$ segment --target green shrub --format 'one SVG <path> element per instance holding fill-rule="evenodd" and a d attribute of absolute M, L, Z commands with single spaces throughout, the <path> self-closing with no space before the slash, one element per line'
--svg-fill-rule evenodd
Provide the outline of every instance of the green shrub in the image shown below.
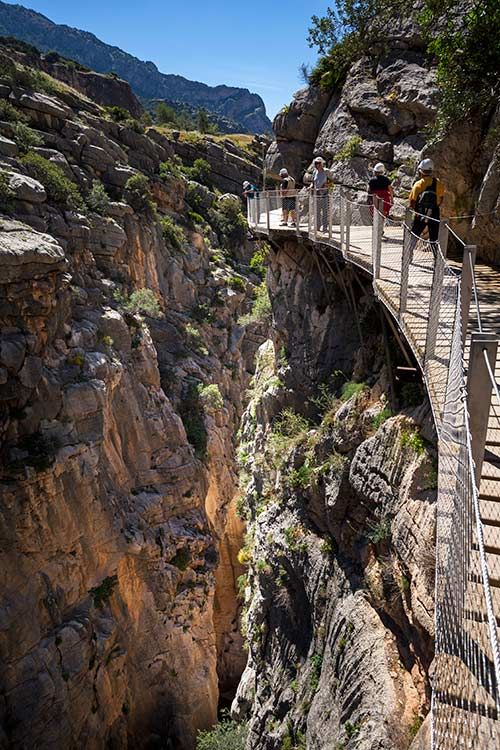
<path fill-rule="evenodd" d="M 192 312 L 192 316 L 197 322 L 202 323 L 209 323 L 213 321 L 214 315 L 208 303 L 199 303 L 193 308 Z"/>
<path fill-rule="evenodd" d="M 323 661 L 323 656 L 319 654 L 314 654 L 311 658 L 311 664 L 310 685 L 314 693 L 318 689 L 321 672 Z"/>
<path fill-rule="evenodd" d="M 241 317 L 238 322 L 242 325 L 248 325 L 254 323 L 262 323 L 270 318 L 272 311 L 271 303 L 267 286 L 264 280 L 255 290 L 255 296 L 251 312 Z"/>
<path fill-rule="evenodd" d="M 9 214 L 13 211 L 13 201 L 15 197 L 15 192 L 10 186 L 10 180 L 9 176 L 6 172 L 0 171 L 0 211 Z"/>
<path fill-rule="evenodd" d="M 204 416 L 204 410 L 200 400 L 198 387 L 198 383 L 191 381 L 185 389 L 179 407 L 179 412 L 184 425 L 188 442 L 193 446 L 196 456 L 201 460 L 206 460 L 207 444 L 208 439 Z"/>
<path fill-rule="evenodd" d="M 187 323 L 184 330 L 185 330 L 186 339 L 189 347 L 193 349 L 198 353 L 204 356 L 207 356 L 209 352 L 203 340 L 202 336 L 200 332 L 196 327 L 189 323 Z"/>
<path fill-rule="evenodd" d="M 202 158 L 197 158 L 194 162 L 192 167 L 186 169 L 187 175 L 194 181 L 207 186 L 211 185 L 210 177 L 212 169 L 210 163 L 206 160 Z"/>
<path fill-rule="evenodd" d="M 194 225 L 202 225 L 206 224 L 206 220 L 198 213 L 194 211 L 189 210 L 187 213 L 187 216 L 190 222 Z"/>
<path fill-rule="evenodd" d="M 143 288 L 133 292 L 125 304 L 125 310 L 134 314 L 143 314 L 157 319 L 162 317 L 162 313 L 157 299 L 153 291 L 149 289 Z"/>
<path fill-rule="evenodd" d="M 175 249 L 179 250 L 183 249 L 186 239 L 183 229 L 174 222 L 172 218 L 168 216 L 164 216 L 161 220 L 161 225 L 163 237 L 166 243 Z"/>
<path fill-rule="evenodd" d="M 106 214 L 110 204 L 110 199 L 102 182 L 94 180 L 90 191 L 86 199 L 87 206 L 92 211 L 101 215 L 105 215 Z"/>
<path fill-rule="evenodd" d="M 415 714 L 411 725 L 409 731 L 411 739 L 412 738 L 416 737 L 422 725 L 423 721 L 423 719 L 417 714 Z"/>
<path fill-rule="evenodd" d="M 393 416 L 392 411 L 389 407 L 385 407 L 381 412 L 374 417 L 372 421 L 372 425 L 374 430 L 378 430 L 381 425 L 388 419 Z"/>
<path fill-rule="evenodd" d="M 342 386 L 341 393 L 341 397 L 342 401 L 347 401 L 354 396 L 364 391 L 367 387 L 365 383 L 357 383 L 353 381 L 348 381 Z"/>
<path fill-rule="evenodd" d="M 236 291 L 245 291 L 245 283 L 243 278 L 239 276 L 233 275 L 227 279 L 228 286 L 232 289 Z"/>
<path fill-rule="evenodd" d="M 310 466 L 308 461 L 305 461 L 298 469 L 292 468 L 287 475 L 287 480 L 291 487 L 304 489 L 310 485 L 314 476 L 314 469 Z"/>
<path fill-rule="evenodd" d="M 29 119 L 25 113 L 20 111 L 7 100 L 5 99 L 0 99 L 0 120 L 10 122 L 27 122 Z"/>
<path fill-rule="evenodd" d="M 196 750 L 245 750 L 246 743 L 248 735 L 248 729 L 246 724 L 236 722 L 231 720 L 226 713 L 222 718 L 220 723 L 211 729 L 198 732 L 196 743 Z"/>
<path fill-rule="evenodd" d="M 251 269 L 259 276 L 264 279 L 266 270 L 265 263 L 269 254 L 270 250 L 270 245 L 266 242 L 262 242 L 257 248 L 252 257 L 249 264 Z"/>
<path fill-rule="evenodd" d="M 400 444 L 402 449 L 408 448 L 412 450 L 419 456 L 423 454 L 425 450 L 425 444 L 424 440 L 417 429 L 413 430 L 403 430 L 400 437 Z"/>
<path fill-rule="evenodd" d="M 113 575 L 105 578 L 100 585 L 91 589 L 90 592 L 92 594 L 94 606 L 100 609 L 107 604 L 113 592 L 118 580 L 117 575 Z"/>
<path fill-rule="evenodd" d="M 43 143 L 43 138 L 29 126 L 22 122 L 17 122 L 12 126 L 13 134 L 13 139 L 16 143 L 21 153 L 26 153 L 35 147 L 41 146 Z"/>
<path fill-rule="evenodd" d="M 221 246 L 228 250 L 232 250 L 236 247 L 240 246 L 244 243 L 248 229 L 247 221 L 242 211 L 242 205 L 240 200 L 236 198 L 226 198 L 218 203 L 217 208 L 213 208 L 209 210 L 208 215 L 209 220 L 217 235 Z"/>
<path fill-rule="evenodd" d="M 200 400 L 206 411 L 219 411 L 224 407 L 224 403 L 218 384 L 212 384 L 204 386 L 200 384 L 198 387 L 199 395 Z"/>
<path fill-rule="evenodd" d="M 369 530 L 367 534 L 368 539 L 374 544 L 378 544 L 390 540 L 392 532 L 390 518 L 384 517 L 378 521 L 369 525 Z"/>
<path fill-rule="evenodd" d="M 84 205 L 83 200 L 77 185 L 66 176 L 60 167 L 38 154 L 29 152 L 21 158 L 21 161 L 31 176 L 39 181 L 46 188 L 49 199 L 66 207 L 75 210 L 82 209 Z"/>
<path fill-rule="evenodd" d="M 0 78 L 8 80 L 12 85 L 22 87 L 34 91 L 42 91 L 49 94 L 57 93 L 58 87 L 55 81 L 49 76 L 43 72 L 26 67 L 20 64 L 14 63 L 3 58 L 0 64 Z"/>
<path fill-rule="evenodd" d="M 178 156 L 174 156 L 173 160 L 166 160 L 160 164 L 159 172 L 161 179 L 168 181 L 173 177 L 179 179 L 182 175 L 181 166 L 182 168 L 182 162 Z"/>
<path fill-rule="evenodd" d="M 129 111 L 121 107 L 117 106 L 111 106 L 105 108 L 110 118 L 115 122 L 122 123 L 129 119 L 131 116 Z"/>
<path fill-rule="evenodd" d="M 178 568 L 179 570 L 184 571 L 188 568 L 189 564 L 191 561 L 191 556 L 187 548 L 183 547 L 177 551 L 173 558 L 172 557 L 168 563 Z"/>
<path fill-rule="evenodd" d="M 356 156 L 359 148 L 362 142 L 362 138 L 358 135 L 354 135 L 347 141 L 338 153 L 333 156 L 333 162 L 347 160 Z"/>
<path fill-rule="evenodd" d="M 128 178 L 125 187 L 125 195 L 127 200 L 134 210 L 139 211 L 143 211 L 152 208 L 149 179 L 143 173 L 138 173 Z"/>

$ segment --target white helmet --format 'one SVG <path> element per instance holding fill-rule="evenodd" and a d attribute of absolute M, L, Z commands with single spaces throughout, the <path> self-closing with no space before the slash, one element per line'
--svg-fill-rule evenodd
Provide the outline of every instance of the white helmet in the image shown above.
<path fill-rule="evenodd" d="M 286 168 L 282 168 L 279 173 L 280 177 L 284 177 L 288 176 L 288 172 Z"/>
<path fill-rule="evenodd" d="M 433 161 L 429 158 L 426 158 L 419 163 L 418 168 L 419 171 L 425 173 L 432 173 L 434 169 L 434 165 Z"/>
<path fill-rule="evenodd" d="M 383 163 L 380 162 L 375 165 L 373 170 L 375 174 L 384 174 L 385 172 L 385 167 Z"/>

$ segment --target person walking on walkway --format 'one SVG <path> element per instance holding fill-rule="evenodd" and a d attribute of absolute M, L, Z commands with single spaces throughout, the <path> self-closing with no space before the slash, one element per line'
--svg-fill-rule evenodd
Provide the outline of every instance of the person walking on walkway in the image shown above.
<path fill-rule="evenodd" d="M 287 226 L 289 217 L 290 217 L 290 226 L 295 227 L 296 225 L 296 208 L 295 185 L 295 179 L 289 175 L 287 168 L 280 169 L 280 192 L 282 199 L 282 219 L 279 226 Z"/>
<path fill-rule="evenodd" d="M 420 162 L 418 166 L 419 180 L 414 183 L 409 197 L 410 207 L 414 210 L 415 214 L 411 230 L 414 235 L 420 237 L 427 226 L 430 242 L 436 243 L 439 235 L 440 217 L 440 208 L 444 195 L 444 187 L 441 181 L 434 176 L 434 165 L 432 160 L 427 158 Z"/>
<path fill-rule="evenodd" d="M 314 160 L 314 170 L 312 176 L 311 188 L 316 199 L 316 231 L 328 231 L 328 175 L 324 167 L 324 161 L 322 157 L 316 157 Z"/>
<path fill-rule="evenodd" d="M 370 179 L 368 185 L 368 202 L 371 207 L 375 203 L 374 196 L 380 199 L 379 206 L 385 218 L 389 215 L 390 209 L 393 203 L 393 191 L 390 180 L 385 174 L 385 168 L 384 164 L 379 162 L 373 167 L 373 175 Z M 373 208 L 371 208 L 371 213 L 373 216 Z"/>

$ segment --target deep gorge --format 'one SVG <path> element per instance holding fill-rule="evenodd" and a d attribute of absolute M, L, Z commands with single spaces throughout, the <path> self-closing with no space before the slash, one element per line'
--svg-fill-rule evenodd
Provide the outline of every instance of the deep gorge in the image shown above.
<path fill-rule="evenodd" d="M 215 138 L 158 127 L 141 118 L 142 108 L 125 82 L 93 73 L 81 86 L 73 69 L 50 63 L 23 45 L 0 41 L 0 516 L 2 593 L 0 599 L 0 749 L 154 748 L 195 750 L 199 731 L 230 720 L 250 750 L 422 750 L 429 747 L 429 717 L 434 641 L 435 508 L 437 479 L 436 437 L 429 403 L 411 350 L 398 338 L 375 297 L 369 277 L 347 265 L 339 254 L 293 236 L 249 236 L 241 196 L 241 180 L 260 181 L 263 149 L 268 177 L 284 166 L 300 176 L 317 153 L 329 160 L 334 183 L 361 195 L 373 162 L 385 162 L 402 197 L 411 185 L 419 156 L 431 154 L 447 187 L 445 204 L 448 215 L 480 214 L 452 225 L 495 263 L 500 189 L 497 103 L 484 117 L 453 127 L 439 144 L 426 144 L 426 130 L 438 113 L 435 71 L 410 21 L 391 41 L 391 48 L 356 61 L 336 89 L 307 86 L 274 119 L 275 139 Z"/>

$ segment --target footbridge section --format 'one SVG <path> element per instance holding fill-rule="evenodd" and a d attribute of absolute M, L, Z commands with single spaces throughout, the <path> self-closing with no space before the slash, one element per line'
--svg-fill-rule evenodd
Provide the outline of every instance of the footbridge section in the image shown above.
<path fill-rule="evenodd" d="M 500 329 L 500 271 L 476 261 L 476 247 L 464 244 L 445 221 L 440 222 L 439 239 L 435 244 L 412 234 L 410 211 L 397 201 L 387 218 L 379 205 L 368 205 L 366 201 L 351 201 L 341 189 L 319 195 L 309 191 L 287 191 L 287 198 L 293 197 L 296 210 L 292 227 L 282 225 L 282 196 L 279 191 L 263 191 L 248 201 L 248 222 L 254 233 L 264 236 L 287 235 L 310 241 L 320 250 L 327 247 L 371 278 L 375 295 L 388 311 L 413 352 L 422 374 L 433 412 L 438 438 L 438 495 L 437 499 L 435 653 L 432 680 L 432 750 L 500 750 L 500 662 L 499 639 L 500 615 L 500 395 L 499 391 L 500 367 L 496 346 Z M 462 250 L 460 262 L 447 259 L 447 245 L 451 235 Z"/>

